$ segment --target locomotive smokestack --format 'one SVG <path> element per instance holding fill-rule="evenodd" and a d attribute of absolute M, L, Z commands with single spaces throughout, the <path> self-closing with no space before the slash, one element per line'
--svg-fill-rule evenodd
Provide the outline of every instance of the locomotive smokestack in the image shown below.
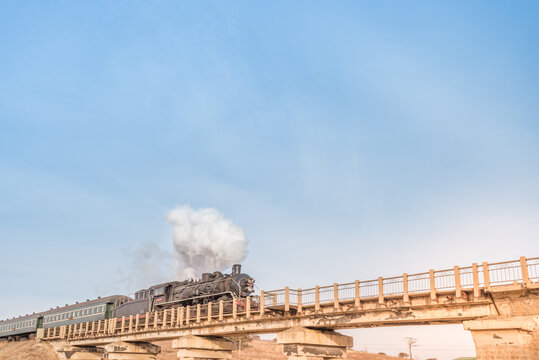
<path fill-rule="evenodd" d="M 240 274 L 241 272 L 241 265 L 239 264 L 234 264 L 232 268 L 232 274 L 235 275 Z"/>

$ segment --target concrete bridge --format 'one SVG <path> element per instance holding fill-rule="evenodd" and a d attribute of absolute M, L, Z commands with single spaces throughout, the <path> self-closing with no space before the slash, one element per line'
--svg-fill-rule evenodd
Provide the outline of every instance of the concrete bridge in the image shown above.
<path fill-rule="evenodd" d="M 469 266 L 384 278 L 303 289 L 283 289 L 271 291 L 261 291 L 260 295 L 233 301 L 175 308 L 140 315 L 40 330 L 37 337 L 54 345 L 62 359 L 105 359 L 141 360 L 154 359 L 161 349 L 150 342 L 160 340 L 173 340 L 173 346 L 178 349 L 178 359 L 185 360 L 231 358 L 232 344 L 226 337 L 248 334 L 277 333 L 278 342 L 289 359 L 334 359 L 343 357 L 352 345 L 352 338 L 339 334 L 336 330 L 366 327 L 406 325 L 463 324 L 465 329 L 472 332 L 478 360 L 519 359 L 525 360 L 539 359 L 539 258 L 522 258 L 518 260 L 494 263 L 473 264 Z"/>

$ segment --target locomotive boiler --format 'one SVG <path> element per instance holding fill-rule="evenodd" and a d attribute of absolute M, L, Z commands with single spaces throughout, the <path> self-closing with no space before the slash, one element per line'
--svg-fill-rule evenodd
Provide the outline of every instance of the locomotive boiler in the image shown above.
<path fill-rule="evenodd" d="M 137 291 L 133 300 L 127 302 L 115 308 L 114 313 L 114 317 L 119 317 L 139 314 L 143 314 L 157 310 L 181 306 L 190 306 L 212 302 L 234 300 L 247 297 L 254 292 L 254 279 L 247 274 L 241 272 L 241 265 L 237 264 L 232 266 L 232 274 L 224 274 L 220 272 L 206 273 L 202 274 L 202 278 L 198 280 L 190 280 L 169 282 L 152 286 L 150 288 Z"/>

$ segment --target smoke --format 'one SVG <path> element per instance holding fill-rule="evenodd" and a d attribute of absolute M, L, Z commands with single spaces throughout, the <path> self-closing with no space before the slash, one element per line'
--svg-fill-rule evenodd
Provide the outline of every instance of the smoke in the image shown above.
<path fill-rule="evenodd" d="M 186 205 L 173 209 L 167 216 L 167 221 L 173 225 L 173 242 L 178 262 L 177 275 L 181 278 L 198 278 L 204 272 L 211 272 L 230 268 L 233 264 L 242 262 L 246 258 L 248 240 L 243 230 L 226 218 L 215 208 L 207 208 L 195 210 Z"/>

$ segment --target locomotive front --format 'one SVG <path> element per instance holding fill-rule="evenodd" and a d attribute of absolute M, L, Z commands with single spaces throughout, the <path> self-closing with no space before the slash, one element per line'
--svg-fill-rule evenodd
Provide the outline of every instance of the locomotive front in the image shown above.
<path fill-rule="evenodd" d="M 230 290 L 238 297 L 244 297 L 248 296 L 254 292 L 254 284 L 255 280 L 247 274 L 241 273 L 241 264 L 235 264 L 232 269 L 232 274 L 231 272 L 230 278 L 232 281 Z"/>

